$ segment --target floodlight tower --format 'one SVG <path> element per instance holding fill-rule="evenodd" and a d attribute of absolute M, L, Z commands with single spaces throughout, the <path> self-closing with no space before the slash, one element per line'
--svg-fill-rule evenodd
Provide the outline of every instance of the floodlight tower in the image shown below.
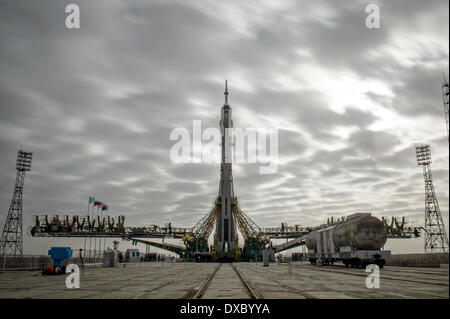
<path fill-rule="evenodd" d="M 6 256 L 10 256 L 21 261 L 23 254 L 23 243 L 22 220 L 22 204 L 24 180 L 26 172 L 31 170 L 32 152 L 27 152 L 20 149 L 17 154 L 16 169 L 16 179 L 12 199 L 1 237 L 0 244 L 0 253 L 3 258 L 3 269 L 5 266 Z"/>
<path fill-rule="evenodd" d="M 437 198 L 434 189 L 430 165 L 431 161 L 430 145 L 416 145 L 417 164 L 423 166 L 423 172 L 425 184 L 425 223 L 424 227 L 425 233 L 425 253 L 431 255 L 439 255 L 448 254 L 448 239 L 445 227 L 442 218 Z"/>
<path fill-rule="evenodd" d="M 442 89 L 444 108 L 446 122 L 446 126 L 448 138 L 449 143 L 450 143 L 449 128 L 449 85 L 446 79 L 445 74 L 444 77 L 444 82 L 442 85 Z"/>

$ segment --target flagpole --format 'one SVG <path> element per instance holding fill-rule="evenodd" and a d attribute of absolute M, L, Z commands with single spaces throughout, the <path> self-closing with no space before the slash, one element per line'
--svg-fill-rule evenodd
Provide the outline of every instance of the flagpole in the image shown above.
<path fill-rule="evenodd" d="M 102 257 L 101 250 L 101 245 L 102 237 L 99 237 L 99 256 L 101 261 L 101 255 Z M 100 231 L 101 230 L 100 225 L 102 224 L 100 224 L 102 220 L 102 216 L 103 208 L 102 209 L 100 212 L 99 227 Z"/>
<path fill-rule="evenodd" d="M 84 236 L 84 247 L 83 252 L 85 255 L 86 249 L 86 236 Z M 90 199 L 91 197 L 89 193 L 88 206 L 88 213 L 89 215 L 90 203 Z M 83 264 L 83 268 L 84 270 L 84 266 Z M 83 226 L 84 228 L 84 223 Z"/>
<path fill-rule="evenodd" d="M 92 267 L 95 267 L 96 250 L 96 238 L 94 235 L 94 243 L 93 258 L 93 262 Z M 94 207 L 91 213 L 92 213 L 92 219 L 91 221 L 92 227 L 95 225 L 95 218 L 94 213 L 95 215 Z M 94 228 L 92 228 L 93 234 L 95 235 L 94 232 Z M 97 206 L 98 208 L 98 205 Z M 91 262 L 92 264 L 92 261 Z"/>
<path fill-rule="evenodd" d="M 95 268 L 96 258 L 96 250 L 97 238 L 95 235 L 94 240 L 94 266 Z M 95 222 L 95 215 L 94 215 L 95 213 L 93 212 L 93 222 Z M 98 211 L 98 204 L 97 206 L 97 213 Z"/>
<path fill-rule="evenodd" d="M 96 257 L 97 259 L 97 253 L 96 248 L 97 248 L 96 244 L 97 240 L 97 237 L 95 237 L 95 242 L 94 246 L 95 244 L 94 255 L 95 255 L 94 258 L 94 262 L 97 263 Z M 97 206 L 96 218 L 98 215 L 99 206 Z M 97 227 L 97 231 L 98 233 L 99 226 L 98 224 Z M 98 222 L 98 219 L 97 220 Z"/>
<path fill-rule="evenodd" d="M 92 242 L 92 238 L 90 235 L 89 246 L 89 262 L 91 268 L 92 265 L 91 254 L 92 246 L 91 248 Z M 88 215 L 89 223 L 91 223 L 90 217 L 90 212 L 88 212 Z M 93 208 L 92 213 L 93 215 L 93 212 L 94 208 Z M 89 225 L 88 225 L 89 227 L 91 226 Z M 90 232 L 90 229 L 89 230 Z"/>
<path fill-rule="evenodd" d="M 106 240 L 106 236 L 104 239 L 103 251 L 105 251 Z M 108 206 L 106 206 L 105 214 L 107 217 Z M 102 221 L 103 223 L 103 220 Z M 104 225 L 103 226 L 104 228 Z"/>

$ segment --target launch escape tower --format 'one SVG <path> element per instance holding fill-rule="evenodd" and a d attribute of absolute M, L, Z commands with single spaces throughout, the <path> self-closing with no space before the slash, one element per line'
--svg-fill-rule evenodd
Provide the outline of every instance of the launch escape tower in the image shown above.
<path fill-rule="evenodd" d="M 425 223 L 424 227 L 425 233 L 425 254 L 436 256 L 443 255 L 448 255 L 448 238 L 441 214 L 437 198 L 435 193 L 433 184 L 430 163 L 431 165 L 431 160 L 430 145 L 416 145 L 417 164 L 423 166 L 423 171 L 425 186 Z"/>
<path fill-rule="evenodd" d="M 25 172 L 31 170 L 32 152 L 27 152 L 20 149 L 17 154 L 16 169 L 17 170 L 14 190 L 10 206 L 3 230 L 0 242 L 0 253 L 3 259 L 2 264 L 4 270 L 7 257 L 12 257 L 12 262 L 18 266 L 19 266 L 23 256 L 23 243 L 22 220 L 22 203 Z"/>

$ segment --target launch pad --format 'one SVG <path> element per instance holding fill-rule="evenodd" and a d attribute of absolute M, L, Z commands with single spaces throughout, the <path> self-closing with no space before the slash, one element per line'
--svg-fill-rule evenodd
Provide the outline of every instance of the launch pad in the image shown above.
<path fill-rule="evenodd" d="M 213 277 L 207 281 L 220 264 L 216 263 L 158 263 L 154 262 L 115 268 L 87 268 L 84 276 L 80 276 L 80 289 L 67 289 L 65 284 L 66 276 L 48 276 L 44 278 L 31 272 L 0 273 L 0 298 L 74 299 L 145 299 L 203 299 L 237 299 L 250 299 L 251 295 L 232 268 L 234 266 L 250 287 L 257 298 L 284 299 L 392 299 L 416 298 L 449 299 L 449 278 L 448 269 L 430 268 L 413 268 L 386 266 L 381 272 L 380 289 L 368 289 L 365 284 L 367 274 L 364 269 L 353 269 L 340 266 L 318 267 L 298 262 L 287 264 L 272 264 L 268 267 L 263 267 L 262 263 L 244 263 L 222 264 Z"/>
<path fill-rule="evenodd" d="M 144 227 L 125 227 L 124 216 L 113 217 L 109 216 L 54 216 L 50 218 L 46 215 L 35 217 L 35 223 L 30 232 L 33 237 L 102 237 L 119 238 L 130 240 L 133 244 L 142 243 L 149 246 L 153 246 L 176 253 L 186 260 L 193 259 L 205 261 L 261 261 L 263 249 L 267 249 L 277 253 L 299 246 L 305 245 L 307 241 L 325 229 L 337 229 L 348 222 L 345 216 L 338 219 L 329 219 L 327 223 L 314 227 L 304 227 L 300 225 L 290 226 L 282 222 L 281 227 L 263 228 L 259 227 L 239 206 L 233 183 L 232 164 L 232 140 L 230 131 L 233 127 L 232 110 L 228 100 L 229 93 L 227 82 L 225 80 L 225 100 L 221 110 L 221 118 L 219 123 L 221 134 L 221 155 L 220 178 L 218 194 L 210 211 L 192 228 L 180 227 L 173 227 L 171 223 L 163 227 L 156 225 L 151 225 Z M 408 238 L 419 237 L 421 228 L 408 226 L 404 218 L 400 219 L 393 217 L 389 225 L 385 218 L 380 221 L 374 217 L 375 221 L 362 227 L 360 232 L 361 236 L 368 236 L 366 245 L 372 247 L 371 242 L 376 235 L 384 240 L 383 244 L 377 244 L 377 250 L 382 246 L 387 238 Z M 315 251 L 315 255 L 309 258 L 314 264 L 317 260 L 333 264 L 335 260 L 345 258 L 340 255 L 336 257 Z M 184 246 L 172 244 L 149 241 L 148 238 L 177 238 L 183 240 Z M 346 244 L 344 255 L 352 254 L 358 257 L 361 252 Z M 275 246 L 270 240 L 276 238 L 286 238 L 288 242 Z M 209 246 L 208 241 L 214 228 L 214 244 Z M 238 229 L 242 235 L 244 242 L 239 244 Z M 372 251 L 374 255 L 384 255 L 384 253 Z M 379 260 L 378 257 L 367 260 Z"/>

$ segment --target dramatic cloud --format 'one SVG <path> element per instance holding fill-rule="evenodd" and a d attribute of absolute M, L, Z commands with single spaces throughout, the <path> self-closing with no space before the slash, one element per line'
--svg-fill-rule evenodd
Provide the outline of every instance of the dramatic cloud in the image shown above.
<path fill-rule="evenodd" d="M 108 204 L 112 215 L 126 215 L 128 225 L 164 224 L 170 222 L 177 226 L 193 226 L 210 208 L 218 192 L 219 164 L 175 164 L 170 161 L 170 150 L 175 142 L 168 139 L 173 128 L 182 127 L 192 130 L 193 120 L 201 120 L 203 128 L 218 127 L 224 80 L 228 79 L 235 127 L 277 128 L 279 132 L 278 171 L 270 175 L 260 175 L 259 164 L 238 164 L 233 167 L 235 189 L 242 209 L 260 226 L 279 226 L 280 222 L 312 226 L 324 223 L 329 216 L 337 217 L 360 211 L 369 211 L 378 216 L 409 216 L 422 226 L 424 200 L 422 170 L 416 165 L 414 144 L 431 143 L 433 177 L 444 220 L 448 225 L 449 188 L 448 148 L 441 94 L 442 70 L 448 70 L 448 1 L 377 1 L 381 11 L 381 29 L 367 29 L 365 8 L 371 1 L 263 1 L 103 1 L 76 1 L 81 10 L 80 29 L 67 30 L 65 6 L 73 1 L 1 0 L 0 18 L 0 224 L 4 223 L 14 183 L 16 150 L 21 146 L 34 153 L 32 171 L 26 177 L 24 200 L 24 228 L 32 224 L 32 216 L 44 212 L 50 215 L 72 213 L 85 214 L 89 194 Z M 422 252 L 424 242 L 420 240 L 387 243 L 395 252 Z M 46 253 L 50 240 L 25 237 L 25 253 Z"/>

